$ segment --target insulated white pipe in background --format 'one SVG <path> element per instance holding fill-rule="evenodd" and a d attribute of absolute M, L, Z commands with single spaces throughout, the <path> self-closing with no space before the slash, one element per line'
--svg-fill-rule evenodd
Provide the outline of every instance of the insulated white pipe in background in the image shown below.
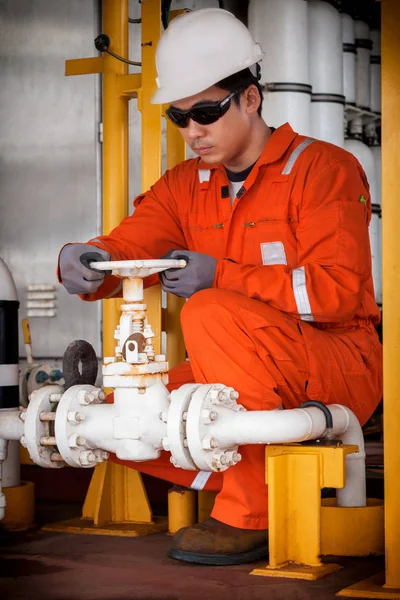
<path fill-rule="evenodd" d="M 370 56 L 370 108 L 372 112 L 381 113 L 381 40 L 380 31 L 376 30 L 371 30 L 372 50 Z"/>
<path fill-rule="evenodd" d="M 308 0 L 308 28 L 309 32 L 308 47 L 310 82 L 312 86 L 311 107 L 311 128 L 313 137 L 341 146 L 344 144 L 344 109 L 343 82 L 343 58 L 342 21 L 339 13 L 330 3 L 320 0 Z"/>
<path fill-rule="evenodd" d="M 355 80 L 356 58 L 356 52 L 354 28 L 354 21 L 350 15 L 344 13 L 341 15 L 342 21 L 342 31 L 343 53 L 343 93 L 345 97 L 346 104 L 355 105 L 356 99 L 356 84 Z"/>
<path fill-rule="evenodd" d="M 261 65 L 261 78 L 260 83 L 265 87 L 263 109 L 263 117 L 269 126 L 278 127 L 288 121 L 295 131 L 304 135 L 311 135 L 310 118 L 310 102 L 311 88 L 309 84 L 308 57 L 308 41 L 307 3 L 303 0 L 287 0 L 283 2 L 274 0 L 250 0 L 248 15 L 248 26 L 255 40 L 260 43 L 265 55 Z"/>
<path fill-rule="evenodd" d="M 375 163 L 373 154 L 368 146 L 362 142 L 363 132 L 363 125 L 361 116 L 352 119 L 349 126 L 349 138 L 345 140 L 345 149 L 354 154 L 359 161 L 364 170 L 367 177 L 370 188 L 371 203 L 375 203 L 376 199 L 376 188 Z"/>
<path fill-rule="evenodd" d="M 355 36 L 355 42 L 357 50 L 356 59 L 356 105 L 360 108 L 367 110 L 370 110 L 370 57 L 372 45 L 369 26 L 363 20 L 355 20 L 354 24 Z"/>
<path fill-rule="evenodd" d="M 357 117 L 350 122 L 349 129 L 349 134 L 351 137 L 345 140 L 345 149 L 352 153 L 359 161 L 366 175 L 369 184 L 372 208 L 372 215 L 369 228 L 372 262 L 372 271 L 376 303 L 382 304 L 382 250 L 381 227 L 381 204 L 380 146 L 368 146 L 362 141 L 363 131 L 362 117 Z M 379 174 L 379 180 L 377 177 L 377 170 Z"/>

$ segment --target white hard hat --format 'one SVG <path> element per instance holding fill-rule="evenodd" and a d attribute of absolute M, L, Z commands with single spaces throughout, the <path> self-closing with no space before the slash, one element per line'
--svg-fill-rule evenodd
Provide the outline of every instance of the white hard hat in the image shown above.
<path fill-rule="evenodd" d="M 257 63 L 262 59 L 264 54 L 259 44 L 255 42 L 245 25 L 229 12 L 218 8 L 207 8 L 185 13 L 173 19 L 161 38 L 156 51 L 157 81 L 158 90 L 151 99 L 151 103 L 156 104 L 168 103 L 194 95 L 214 85 L 223 79 Z"/>

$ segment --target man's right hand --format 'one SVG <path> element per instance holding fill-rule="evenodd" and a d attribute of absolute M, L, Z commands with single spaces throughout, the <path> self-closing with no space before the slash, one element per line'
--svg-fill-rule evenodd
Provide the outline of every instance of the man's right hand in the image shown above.
<path fill-rule="evenodd" d="M 60 273 L 62 282 L 69 294 L 85 294 L 95 292 L 103 282 L 106 273 L 92 269 L 88 266 L 90 262 L 110 261 L 110 254 L 106 251 L 89 244 L 72 243 L 65 246 L 60 253 L 59 262 Z"/>

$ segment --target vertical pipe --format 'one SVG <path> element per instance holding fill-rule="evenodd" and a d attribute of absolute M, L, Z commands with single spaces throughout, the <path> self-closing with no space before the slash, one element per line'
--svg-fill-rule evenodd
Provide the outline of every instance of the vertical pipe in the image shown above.
<path fill-rule="evenodd" d="M 400 162 L 400 71 L 398 61 L 400 54 L 400 38 L 398 33 L 400 24 L 400 3 L 396 0 L 383 0 L 382 5 L 382 186 L 383 226 L 383 292 L 385 316 L 383 329 L 384 349 L 384 453 L 385 475 L 385 543 L 386 565 L 386 587 L 400 588 L 400 519 L 399 496 L 400 452 L 398 441 L 400 437 L 400 379 L 398 375 L 398 366 L 400 362 L 400 321 L 398 317 L 398 301 L 400 286 L 400 256 L 398 228 L 400 220 L 400 204 L 398 200 L 398 166 Z"/>
<path fill-rule="evenodd" d="M 161 0 L 147 0 L 142 3 L 142 89 L 139 95 L 139 108 L 142 113 L 142 188 L 145 192 L 161 177 L 161 142 L 162 130 L 161 125 L 162 105 L 150 104 L 150 100 L 156 89 L 156 68 L 155 53 L 161 34 Z M 145 295 L 145 302 L 147 306 L 148 318 L 155 334 L 154 343 L 157 354 L 161 349 L 161 293 L 159 285 L 147 289 Z"/>
<path fill-rule="evenodd" d="M 117 226 L 127 214 L 128 198 L 128 98 L 121 97 L 118 90 L 118 76 L 128 74 L 128 65 L 104 52 L 103 91 L 103 234 L 109 234 L 112 229 Z M 128 57 L 128 0 L 103 0 L 102 8 L 103 30 L 110 38 L 111 42 L 110 48 L 116 53 L 124 57 Z M 103 356 L 113 355 L 115 342 L 114 337 L 114 331 L 118 322 L 120 300 L 108 300 L 103 302 Z"/>
<path fill-rule="evenodd" d="M 184 341 L 180 323 L 180 313 L 185 301 L 185 300 L 172 294 L 167 294 L 167 306 L 165 310 L 166 320 L 167 348 L 167 356 L 170 368 L 172 368 L 185 360 L 186 354 Z M 178 128 L 167 120 L 166 125 L 167 146 L 166 147 L 166 165 L 167 169 L 171 169 L 177 164 L 185 160 L 186 156 L 186 150 L 185 143 Z"/>

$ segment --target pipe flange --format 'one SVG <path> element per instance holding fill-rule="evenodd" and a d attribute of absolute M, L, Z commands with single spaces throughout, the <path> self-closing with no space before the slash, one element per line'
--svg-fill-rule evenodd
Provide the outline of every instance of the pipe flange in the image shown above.
<path fill-rule="evenodd" d="M 42 467 L 49 468 L 60 468 L 65 466 L 65 462 L 56 459 L 59 455 L 57 445 L 44 445 L 41 442 L 44 438 L 49 439 L 54 437 L 54 431 L 51 430 L 54 422 L 48 421 L 41 421 L 40 416 L 42 412 L 50 413 L 55 411 L 58 403 L 62 396 L 64 389 L 56 385 L 49 385 L 34 391 L 31 395 L 29 403 L 25 413 L 24 424 L 24 435 L 21 439 L 21 444 L 28 450 L 31 460 Z"/>
<path fill-rule="evenodd" d="M 168 412 L 167 423 L 167 438 L 163 440 L 163 448 L 171 452 L 171 462 L 174 466 L 189 470 L 198 470 L 191 457 L 188 447 L 188 443 L 186 437 L 186 424 L 187 412 L 193 395 L 200 386 L 200 384 L 186 384 L 177 389 L 172 391 L 170 396 L 171 402 Z"/>
<path fill-rule="evenodd" d="M 73 467 L 83 467 L 90 468 L 102 462 L 108 458 L 108 453 L 98 448 L 93 448 L 88 445 L 85 438 L 79 433 L 79 424 L 89 417 L 85 408 L 91 404 L 100 404 L 106 402 L 106 395 L 104 391 L 91 385 L 77 385 L 69 388 L 62 397 L 58 405 L 55 423 L 55 435 L 59 452 L 67 464 Z"/>
<path fill-rule="evenodd" d="M 218 384 L 207 384 L 199 386 L 192 396 L 189 405 L 186 423 L 186 433 L 189 452 L 198 469 L 205 471 L 223 472 L 241 460 L 241 456 L 238 452 L 238 446 L 222 447 L 217 439 L 213 437 L 210 428 L 213 422 L 231 410 L 236 411 L 245 410 L 243 406 L 239 405 L 236 401 L 239 395 L 233 388 Z"/>

